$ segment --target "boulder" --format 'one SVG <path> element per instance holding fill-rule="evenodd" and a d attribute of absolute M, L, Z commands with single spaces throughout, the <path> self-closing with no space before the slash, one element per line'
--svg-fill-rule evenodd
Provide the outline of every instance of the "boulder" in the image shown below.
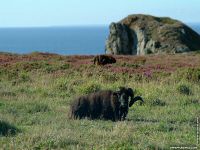
<path fill-rule="evenodd" d="M 110 33 L 108 38 L 106 42 L 106 54 L 114 54 L 135 55 L 142 55 L 154 53 L 179 53 L 200 50 L 200 35 L 194 31 L 189 27 L 183 23 L 179 21 L 166 17 L 156 17 L 148 15 L 144 15 L 138 14 L 140 15 L 131 15 L 125 18 L 117 23 L 111 23 L 110 27 Z"/>

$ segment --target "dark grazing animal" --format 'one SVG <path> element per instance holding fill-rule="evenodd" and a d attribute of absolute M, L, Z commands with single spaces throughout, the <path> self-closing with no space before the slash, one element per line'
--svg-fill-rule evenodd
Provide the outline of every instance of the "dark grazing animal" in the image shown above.
<path fill-rule="evenodd" d="M 137 99 L 133 98 L 133 90 L 130 88 L 120 88 L 120 90 L 115 92 L 110 90 L 99 91 L 97 92 L 82 96 L 81 96 L 76 99 L 71 103 L 70 108 L 69 117 L 73 119 L 80 119 L 84 118 L 95 119 L 102 119 L 115 121 L 120 120 L 124 120 L 128 112 L 128 108 L 127 108 L 129 100 L 130 97 L 131 99 L 129 106 L 132 106 L 135 101 L 137 101 Z"/>
<path fill-rule="evenodd" d="M 94 64 L 99 65 L 104 65 L 109 64 L 116 63 L 116 59 L 113 57 L 109 55 L 97 55 L 96 57 L 95 55 L 93 62 L 94 60 Z"/>

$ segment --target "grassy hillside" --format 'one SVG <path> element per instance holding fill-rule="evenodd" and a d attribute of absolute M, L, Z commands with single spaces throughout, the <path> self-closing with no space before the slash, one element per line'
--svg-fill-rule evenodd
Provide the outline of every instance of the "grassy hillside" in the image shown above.
<path fill-rule="evenodd" d="M 117 63 L 112 65 L 107 65 L 102 67 L 93 65 L 91 61 L 94 56 L 63 56 L 51 54 L 34 53 L 27 55 L 17 55 L 2 53 L 0 55 L 0 149 L 105 149 L 168 149 L 172 146 L 184 146 L 191 147 L 196 146 L 200 147 L 197 143 L 197 117 L 200 116 L 200 54 L 196 53 L 172 55 L 128 56 L 116 56 Z M 145 101 L 144 105 L 136 104 L 130 109 L 127 121 L 117 122 L 98 120 L 72 120 L 68 119 L 68 115 L 69 104 L 76 96 L 88 93 L 102 89 L 111 89 L 116 90 L 120 86 L 127 86 L 135 89 L 136 95 L 141 95 Z"/>

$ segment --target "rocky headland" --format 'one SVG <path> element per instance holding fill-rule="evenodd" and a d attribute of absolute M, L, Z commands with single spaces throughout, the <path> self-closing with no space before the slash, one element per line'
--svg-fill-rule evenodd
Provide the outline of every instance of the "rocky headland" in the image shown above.
<path fill-rule="evenodd" d="M 154 16 L 138 14 L 139 15 L 130 15 L 117 23 L 111 23 L 110 27 L 110 33 L 108 38 L 106 42 L 106 53 L 109 54 L 137 55 L 153 54 L 162 53 L 180 53 L 198 50 L 200 49 L 200 35 L 194 31 L 189 27 L 183 23 L 177 20 L 172 19 L 167 17 L 154 17 Z"/>

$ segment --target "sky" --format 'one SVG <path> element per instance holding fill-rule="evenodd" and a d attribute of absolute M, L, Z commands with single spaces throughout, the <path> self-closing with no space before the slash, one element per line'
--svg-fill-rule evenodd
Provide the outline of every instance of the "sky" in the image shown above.
<path fill-rule="evenodd" d="M 128 15 L 133 14 L 148 14 L 158 16 L 167 16 L 176 19 L 180 20 L 186 23 L 200 23 L 200 16 L 199 18 L 200 10 L 200 0 L 0 0 L 0 27 L 26 27 L 67 26 L 77 26 L 100 25 L 107 25 L 113 22 L 121 21 L 120 20 Z"/>

